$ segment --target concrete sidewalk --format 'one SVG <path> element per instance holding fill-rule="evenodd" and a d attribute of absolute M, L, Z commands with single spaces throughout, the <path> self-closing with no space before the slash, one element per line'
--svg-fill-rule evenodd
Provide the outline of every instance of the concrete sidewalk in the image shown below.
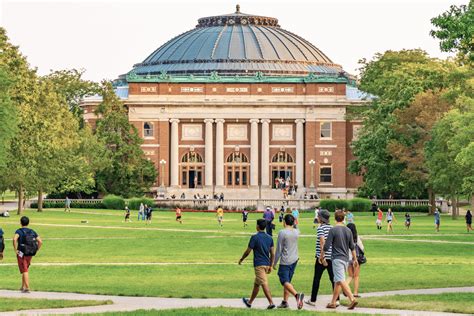
<path fill-rule="evenodd" d="M 29 294 L 23 294 L 17 291 L 0 290 L 0 297 L 40 299 L 86 300 L 111 300 L 114 304 L 100 306 L 80 307 L 60 309 L 29 310 L 14 312 L 6 312 L 0 313 L 0 315 L 40 315 L 63 314 L 86 313 L 123 312 L 141 309 L 148 310 L 153 309 L 160 310 L 193 307 L 222 307 L 245 308 L 240 299 L 187 299 L 173 298 L 139 297 L 113 296 L 70 293 L 42 292 L 33 292 Z M 474 287 L 462 287 L 458 288 L 445 288 L 423 289 L 391 291 L 382 292 L 364 293 L 363 297 L 373 297 L 389 295 L 432 294 L 465 292 L 469 293 L 474 291 Z M 340 307 L 335 311 L 340 312 L 350 312 L 371 314 L 402 315 L 464 315 L 461 314 L 434 312 L 429 312 L 405 310 L 398 310 L 363 308 L 357 308 L 353 311 L 349 311 L 346 307 Z M 326 304 L 330 301 L 330 296 L 326 295 L 319 296 L 316 308 L 305 305 L 304 309 L 315 311 L 330 311 L 325 308 Z M 267 301 L 263 298 L 259 298 L 254 303 L 252 308 L 257 309 L 265 309 L 267 305 Z M 297 309 L 294 300 L 290 300 L 290 309 Z M 274 301 L 279 303 L 281 299 L 274 299 Z"/>

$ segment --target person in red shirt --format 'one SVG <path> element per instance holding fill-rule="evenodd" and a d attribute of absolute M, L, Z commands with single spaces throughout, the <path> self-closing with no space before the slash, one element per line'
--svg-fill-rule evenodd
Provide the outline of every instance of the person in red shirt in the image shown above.
<path fill-rule="evenodd" d="M 378 209 L 377 219 L 376 221 L 377 229 L 380 230 L 382 229 L 382 225 L 383 213 L 381 209 L 379 207 Z"/>
<path fill-rule="evenodd" d="M 178 206 L 176 209 L 176 221 L 180 222 L 181 225 L 182 223 L 182 211 Z"/>

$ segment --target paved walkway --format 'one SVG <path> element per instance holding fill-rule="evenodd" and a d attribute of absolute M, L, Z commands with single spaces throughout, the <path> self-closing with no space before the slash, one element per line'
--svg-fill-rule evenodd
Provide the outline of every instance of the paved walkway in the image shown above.
<path fill-rule="evenodd" d="M 138 297 L 115 296 L 66 293 L 44 292 L 33 292 L 29 294 L 23 294 L 17 291 L 0 290 L 0 297 L 21 298 L 50 299 L 79 300 L 111 300 L 114 304 L 100 306 L 82 307 L 59 309 L 37 310 L 30 310 L 15 312 L 6 312 L 0 313 L 0 315 L 40 315 L 63 314 L 116 312 L 123 311 L 132 311 L 140 309 L 148 310 L 153 309 L 160 310 L 177 308 L 198 307 L 225 307 L 244 308 L 240 299 L 188 299 L 172 298 Z M 445 288 L 423 289 L 391 291 L 369 293 L 365 293 L 363 297 L 372 297 L 401 294 L 401 295 L 420 294 L 438 294 L 443 293 L 474 292 L 474 287 L 461 287 L 459 288 Z M 456 315 L 458 316 L 463 314 L 401 310 L 361 308 L 351 311 L 344 307 L 339 307 L 336 312 L 351 312 L 372 314 L 399 315 Z M 320 296 L 316 307 L 305 306 L 304 308 L 308 310 L 321 311 L 327 311 L 324 306 L 331 300 L 328 295 Z M 258 298 L 254 304 L 253 308 L 262 309 L 266 308 L 267 303 L 264 298 Z M 290 303 L 291 309 L 296 309 L 295 302 L 291 299 Z M 274 301 L 279 302 L 279 298 Z"/>

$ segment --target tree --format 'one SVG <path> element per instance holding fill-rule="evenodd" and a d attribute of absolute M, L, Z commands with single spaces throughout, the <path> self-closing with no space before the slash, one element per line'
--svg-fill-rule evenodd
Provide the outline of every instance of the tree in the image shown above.
<path fill-rule="evenodd" d="M 349 163 L 349 171 L 363 176 L 364 183 L 360 190 L 366 195 L 418 197 L 424 189 L 424 181 L 407 181 L 403 176 L 406 165 L 394 157 L 389 150 L 389 144 L 400 136 L 393 127 L 397 124 L 397 118 L 394 114 L 395 110 L 404 108 L 410 105 L 416 95 L 424 91 L 442 89 L 448 86 L 448 77 L 452 64 L 431 58 L 423 50 L 403 50 L 398 52 L 388 51 L 383 54 L 376 54 L 375 58 L 370 61 L 362 60 L 360 89 L 375 96 L 369 109 L 362 113 L 363 127 L 357 140 L 353 142 L 353 152 L 356 158 Z"/>
<path fill-rule="evenodd" d="M 77 119 L 82 129 L 84 127 L 83 112 L 82 108 L 80 106 L 80 102 L 84 97 L 98 93 L 98 84 L 94 82 L 82 79 L 82 75 L 84 74 L 84 70 L 70 69 L 72 70 L 65 70 L 55 71 L 44 77 L 44 79 L 49 80 L 54 85 L 56 93 L 63 97 L 69 109 Z"/>
<path fill-rule="evenodd" d="M 135 127 L 129 123 L 127 109 L 116 95 L 110 82 L 102 82 L 101 93 L 103 99 L 96 110 L 96 114 L 100 117 L 97 122 L 96 134 L 99 140 L 105 144 L 111 159 L 111 163 L 103 170 L 97 173 L 96 181 L 98 189 L 103 192 L 129 197 L 135 195 L 142 195 L 145 191 L 146 193 L 156 180 L 156 171 L 154 165 L 146 159 L 140 146 L 142 142 Z"/>
<path fill-rule="evenodd" d="M 4 69 L 0 67 L 0 169 L 6 165 L 6 153 L 10 145 L 10 142 L 16 132 L 17 119 L 16 110 L 12 101 L 11 102 L 10 94 L 9 90 L 13 83 L 11 79 L 9 79 L 8 74 Z M 0 192 L 4 191 L 0 187 Z"/>
<path fill-rule="evenodd" d="M 440 40 L 440 47 L 441 51 L 450 52 L 457 52 L 461 60 L 471 63 L 474 62 L 474 1 L 470 0 L 469 5 L 462 5 L 458 6 L 452 5 L 449 10 L 438 16 L 431 19 L 431 23 L 437 28 L 430 32 L 430 35 Z"/>

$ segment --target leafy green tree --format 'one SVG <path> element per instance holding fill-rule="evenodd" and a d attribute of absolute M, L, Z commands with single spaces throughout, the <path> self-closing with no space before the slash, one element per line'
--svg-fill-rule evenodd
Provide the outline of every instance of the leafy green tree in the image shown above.
<path fill-rule="evenodd" d="M 474 62 L 474 1 L 470 0 L 469 5 L 462 5 L 458 6 L 452 5 L 449 10 L 438 16 L 431 19 L 432 24 L 437 28 L 430 32 L 431 36 L 440 39 L 440 51 L 451 52 L 457 52 L 461 60 L 470 63 Z"/>
<path fill-rule="evenodd" d="M 98 189 L 102 192 L 120 195 L 124 197 L 138 196 L 148 191 L 156 179 L 156 171 L 154 165 L 145 158 L 141 148 L 142 140 L 139 136 L 137 130 L 133 125 L 129 123 L 127 109 L 116 95 L 110 82 L 103 82 L 101 93 L 103 100 L 96 110 L 96 114 L 100 117 L 97 122 L 96 132 L 97 138 L 105 144 L 110 154 L 111 162 L 105 169 L 97 173 L 96 181 Z"/>
<path fill-rule="evenodd" d="M 388 51 L 383 54 L 376 54 L 375 58 L 370 61 L 362 60 L 360 89 L 375 96 L 369 109 L 362 113 L 363 127 L 357 140 L 353 142 L 353 152 L 356 158 L 349 163 L 349 171 L 363 176 L 364 182 L 361 191 L 364 195 L 418 197 L 424 190 L 425 186 L 422 179 L 407 179 L 402 176 L 406 167 L 405 163 L 395 158 L 389 150 L 389 144 L 401 136 L 394 128 L 397 124 L 397 118 L 393 112 L 398 109 L 403 109 L 410 105 L 418 94 L 424 91 L 444 89 L 448 86 L 449 74 L 452 68 L 452 64 L 431 58 L 422 50 L 403 50 L 401 51 Z"/>
<path fill-rule="evenodd" d="M 6 153 L 10 145 L 10 141 L 16 132 L 17 123 L 16 108 L 11 100 L 9 90 L 13 82 L 9 79 L 8 74 L 3 68 L 0 68 L 0 169 L 6 165 Z M 2 191 L 0 187 L 0 193 Z"/>

